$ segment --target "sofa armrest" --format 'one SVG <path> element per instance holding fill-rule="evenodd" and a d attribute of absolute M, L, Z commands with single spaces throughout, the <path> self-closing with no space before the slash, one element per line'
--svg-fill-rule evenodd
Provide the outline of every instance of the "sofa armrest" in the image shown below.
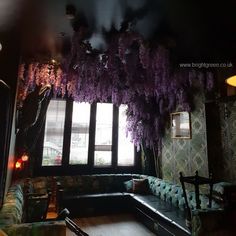
<path fill-rule="evenodd" d="M 49 221 L 45 222 L 36 222 L 32 223 L 16 224 L 9 226 L 4 227 L 2 230 L 9 236 L 20 236 L 18 235 L 31 236 L 33 235 L 42 236 L 48 235 L 53 236 L 66 236 L 66 226 L 65 221 Z"/>
<path fill-rule="evenodd" d="M 217 209 L 208 209 L 206 210 L 201 209 L 197 210 L 192 211 L 192 235 L 195 236 L 206 236 L 204 235 L 212 236 L 210 235 L 228 236 L 235 235 L 234 232 L 232 222 L 233 218 L 232 217 L 233 212 L 226 211 L 221 209 L 215 210 Z"/>

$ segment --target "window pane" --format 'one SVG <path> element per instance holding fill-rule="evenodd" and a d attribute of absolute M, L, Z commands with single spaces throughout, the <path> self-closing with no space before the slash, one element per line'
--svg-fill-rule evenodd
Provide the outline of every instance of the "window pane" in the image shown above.
<path fill-rule="evenodd" d="M 73 102 L 72 126 L 71 136 L 70 153 L 70 159 L 69 163 L 72 164 L 87 164 L 88 162 L 88 153 L 89 137 L 89 133 L 90 111 L 90 104 L 86 103 L 83 103 Z"/>
<path fill-rule="evenodd" d="M 64 127 L 66 102 L 65 101 L 61 101 L 51 100 L 47 111 L 46 119 L 45 134 L 44 139 L 43 156 L 42 165 L 45 166 L 50 166 L 61 165 L 62 158 L 63 140 Z"/>
<path fill-rule="evenodd" d="M 126 136 L 126 117 L 127 119 L 126 112 L 127 106 L 125 105 L 121 105 L 119 108 L 119 122 L 118 148 L 118 165 L 121 166 L 129 166 L 134 165 L 134 146 L 132 142 L 129 140 L 131 140 L 130 135 Z"/>
<path fill-rule="evenodd" d="M 98 103 L 97 106 L 96 120 L 95 147 L 94 160 L 94 164 L 97 166 L 106 166 L 111 165 L 112 155 L 111 149 L 112 145 L 112 133 L 113 113 L 113 106 L 112 104 Z"/>
<path fill-rule="evenodd" d="M 111 164 L 111 152 L 99 151 L 95 151 L 95 155 L 94 164 L 96 166 L 110 166 Z"/>

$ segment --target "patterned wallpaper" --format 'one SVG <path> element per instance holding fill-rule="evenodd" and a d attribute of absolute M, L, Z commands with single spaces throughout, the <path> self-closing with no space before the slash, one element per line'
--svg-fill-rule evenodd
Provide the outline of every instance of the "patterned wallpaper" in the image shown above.
<path fill-rule="evenodd" d="M 205 109 L 203 96 L 200 94 L 195 97 L 195 110 L 190 113 L 191 121 L 192 135 L 192 139 L 172 139 L 170 133 L 170 129 L 167 130 L 165 137 L 163 140 L 162 151 L 162 170 L 163 178 L 171 181 L 175 183 L 179 183 L 179 172 L 182 171 L 186 175 L 194 175 L 196 170 L 199 170 L 199 175 L 208 177 L 208 169 L 207 146 L 206 128 Z"/>
<path fill-rule="evenodd" d="M 221 174 L 223 179 L 226 181 L 236 181 L 236 101 L 229 101 L 231 102 L 224 103 L 220 103 L 221 126 L 222 147 L 223 147 L 222 170 Z"/>

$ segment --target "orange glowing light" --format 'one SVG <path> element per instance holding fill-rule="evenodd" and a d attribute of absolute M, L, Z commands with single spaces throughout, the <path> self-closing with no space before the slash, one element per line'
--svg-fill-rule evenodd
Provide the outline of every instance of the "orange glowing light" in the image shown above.
<path fill-rule="evenodd" d="M 22 167 L 22 160 L 21 159 L 17 160 L 17 162 L 15 164 L 15 168 L 17 169 L 21 169 Z"/>
<path fill-rule="evenodd" d="M 21 158 L 22 161 L 24 162 L 28 161 L 29 157 L 27 154 L 23 154 Z"/>

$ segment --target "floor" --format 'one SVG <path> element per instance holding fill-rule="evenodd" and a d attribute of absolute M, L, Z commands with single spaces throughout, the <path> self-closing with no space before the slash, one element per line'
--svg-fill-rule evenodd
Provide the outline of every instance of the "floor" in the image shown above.
<path fill-rule="evenodd" d="M 88 236 L 152 236 L 156 235 L 154 234 L 150 231 L 142 224 L 137 221 L 133 215 L 129 214 L 120 214 L 118 215 L 113 215 L 103 216 L 93 217 L 74 219 L 74 222 L 84 231 L 90 235 Z M 76 234 L 73 234 L 68 228 L 67 232 L 67 236 L 73 236 Z"/>
<path fill-rule="evenodd" d="M 47 213 L 46 219 L 56 219 L 58 215 L 56 214 L 58 213 L 54 212 L 51 211 Z"/>

